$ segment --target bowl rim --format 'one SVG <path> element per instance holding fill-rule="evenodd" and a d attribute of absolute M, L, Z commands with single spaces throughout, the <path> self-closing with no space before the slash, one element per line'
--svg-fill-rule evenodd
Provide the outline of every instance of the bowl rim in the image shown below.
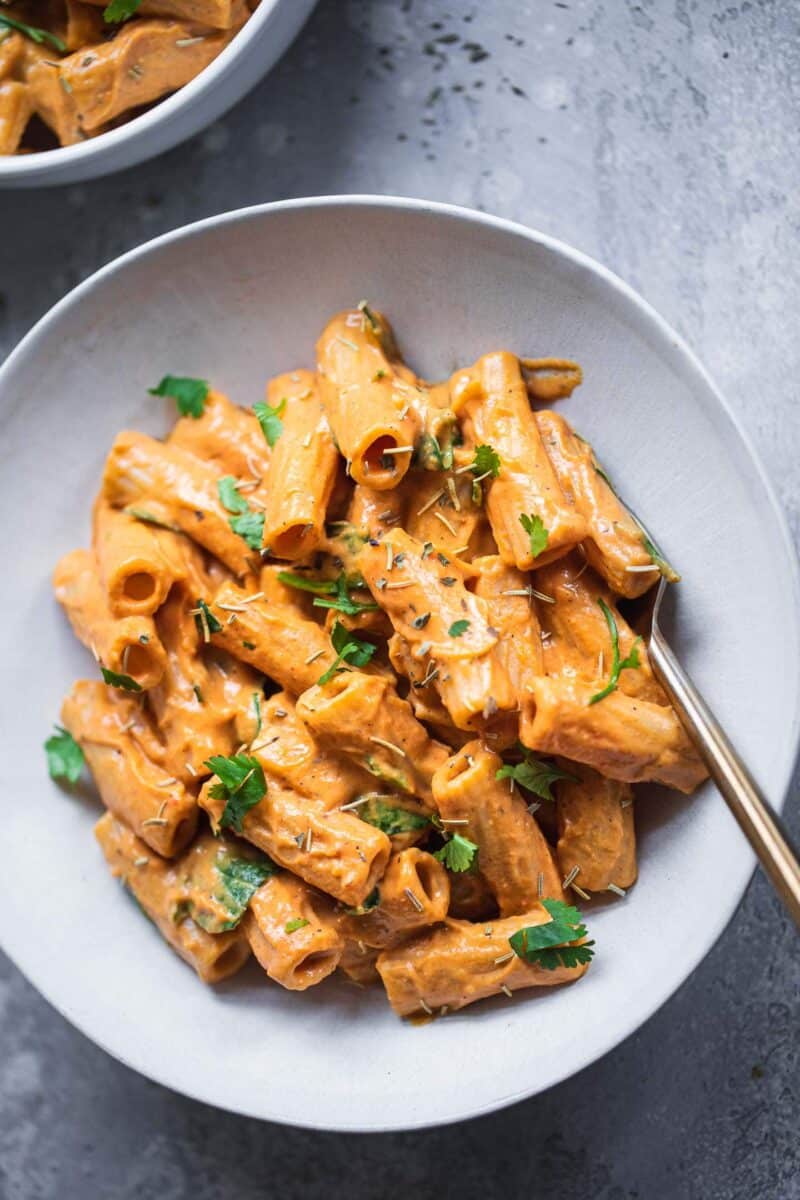
<path fill-rule="evenodd" d="M 375 208 L 416 213 L 482 226 L 527 239 L 596 278 L 625 299 L 657 333 L 662 346 L 666 340 L 686 369 L 712 396 L 750 460 L 761 485 L 785 551 L 785 563 L 791 583 L 794 611 L 800 615 L 800 562 L 787 519 L 767 472 L 745 429 L 689 345 L 639 293 L 602 263 L 563 241 L 514 221 L 448 203 L 392 195 L 343 194 L 283 200 L 235 209 L 173 229 L 122 254 L 100 268 L 68 292 L 37 321 L 0 366 L 0 395 L 7 378 L 30 350 L 36 351 L 36 342 L 70 305 L 79 304 L 91 290 L 140 258 L 213 229 L 292 210 L 336 208 Z M 685 982 L 711 950 L 736 913 L 757 863 L 753 851 L 743 846 L 749 864 L 737 884 L 721 894 L 718 912 L 701 940 L 688 948 L 679 972 L 644 1016 L 640 1010 L 605 1034 L 601 1028 L 589 1050 L 574 1056 L 549 1080 L 545 1088 L 527 1087 L 480 1104 L 466 1098 L 459 1112 L 443 1114 L 440 1119 L 421 1118 L 401 1123 L 380 1119 L 368 1125 L 348 1123 L 344 1115 L 334 1123 L 291 1119 L 244 1104 L 221 1103 L 201 1089 L 172 1084 L 167 1065 L 162 1071 L 137 1065 L 135 1046 L 126 1053 L 96 1037 L 89 1017 L 64 1009 L 48 988 L 43 991 L 37 981 L 32 985 L 60 1015 L 113 1058 L 155 1082 L 192 1099 L 242 1115 L 299 1128 L 343 1132 L 383 1132 L 432 1128 L 489 1114 L 560 1084 L 610 1053 L 656 1014 Z M 788 734 L 790 751 L 779 793 L 774 798 L 774 809 L 782 811 L 800 755 L 800 688 L 796 689 Z M 15 955 L 1 946 L 22 975 L 29 978 Z"/>
<path fill-rule="evenodd" d="M 89 162 L 98 157 L 120 150 L 129 142 L 147 137 L 148 132 L 159 124 L 168 122 L 187 106 L 197 103 L 231 70 L 234 62 L 286 0 L 260 0 L 259 6 L 225 48 L 189 82 L 175 92 L 154 104 L 145 112 L 111 130 L 82 142 L 24 155 L 0 156 L 0 187 L 6 182 L 27 180 L 34 185 L 40 176 L 45 176 L 54 168 L 61 170 Z"/>

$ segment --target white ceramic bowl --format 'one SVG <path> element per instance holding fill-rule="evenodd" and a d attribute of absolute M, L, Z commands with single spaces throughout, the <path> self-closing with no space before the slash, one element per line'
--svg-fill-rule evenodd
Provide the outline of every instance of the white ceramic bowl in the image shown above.
<path fill-rule="evenodd" d="M 261 0 L 259 7 L 239 33 L 215 60 L 188 84 L 141 115 L 113 130 L 79 144 L 28 155 L 0 157 L 0 187 L 30 187 L 70 183 L 93 178 L 133 166 L 157 155 L 193 135 L 219 117 L 233 105 L 270 70 L 292 42 L 315 5 L 316 0 Z"/>
<path fill-rule="evenodd" d="M 76 288 L 27 336 L 0 372 L 5 585 L 0 596 L 0 656 L 7 680 L 0 692 L 0 737 L 5 784 L 3 869 L 0 873 L 0 940 L 15 962 L 49 1000 L 88 1036 L 142 1073 L 204 1101 L 259 1117 L 329 1129 L 369 1130 L 425 1126 L 483 1113 L 550 1086 L 607 1052 L 650 1016 L 699 963 L 734 912 L 753 867 L 754 858 L 710 785 L 690 800 L 658 791 L 638 801 L 641 879 L 626 900 L 591 906 L 589 920 L 598 955 L 586 978 L 573 987 L 488 1002 L 419 1028 L 394 1018 L 382 994 L 331 981 L 303 995 L 284 992 L 254 969 L 216 989 L 206 988 L 168 949 L 108 874 L 91 832 L 99 807 L 87 796 L 65 794 L 47 778 L 42 745 L 72 679 L 97 669 L 73 638 L 50 593 L 49 574 L 59 554 L 88 540 L 90 507 L 106 451 L 121 427 L 166 430 L 165 411 L 145 390 L 167 371 L 207 377 L 243 404 L 259 399 L 269 374 L 312 361 L 314 340 L 330 313 L 365 296 L 390 314 L 411 362 L 427 377 L 441 376 L 492 347 L 578 358 L 587 382 L 564 406 L 683 572 L 676 646 L 775 804 L 783 802 L 798 743 L 798 578 L 792 545 L 767 479 L 726 406 L 686 346 L 640 298 L 606 270 L 561 243 L 485 215 L 415 201 L 380 198 L 333 198 L 286 202 L 217 217 L 167 235 L 119 259 Z"/>

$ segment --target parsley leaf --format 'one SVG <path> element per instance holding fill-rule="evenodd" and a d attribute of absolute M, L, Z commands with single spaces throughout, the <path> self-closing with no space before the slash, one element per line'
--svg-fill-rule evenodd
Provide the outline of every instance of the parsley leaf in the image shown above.
<path fill-rule="evenodd" d="M 220 829 L 230 827 L 237 833 L 242 834 L 242 822 L 247 812 L 261 801 L 266 793 L 267 787 L 262 767 L 256 758 L 242 754 L 229 757 L 217 755 L 206 760 L 205 764 L 220 780 L 210 788 L 211 798 L 225 801 L 225 806 L 218 823 Z"/>
<path fill-rule="evenodd" d="M 265 854 L 241 859 L 222 851 L 214 864 L 220 885 L 213 898 L 223 905 L 227 919 L 221 919 L 218 911 L 205 909 L 198 903 L 188 903 L 188 913 L 206 932 L 219 933 L 236 928 L 254 894 L 263 883 L 276 872 L 276 866 Z"/>
<path fill-rule="evenodd" d="M 379 796 L 371 795 L 367 803 L 360 805 L 357 811 L 362 820 L 378 828 L 389 836 L 402 833 L 413 832 L 426 827 L 430 824 L 429 818 L 416 812 L 399 807 L 392 806 Z"/>
<path fill-rule="evenodd" d="M 217 481 L 217 491 L 221 503 L 228 512 L 236 514 L 246 512 L 250 509 L 246 500 L 239 491 L 234 476 L 226 475 Z"/>
<path fill-rule="evenodd" d="M 630 651 L 625 659 L 620 660 L 618 630 L 614 614 L 602 598 L 598 598 L 598 603 L 602 610 L 610 632 L 612 647 L 612 666 L 608 684 L 599 692 L 594 694 L 589 701 L 589 705 L 593 705 L 610 694 L 617 688 L 622 669 L 634 669 L 640 666 L 638 646 L 641 641 L 640 637 L 636 638 Z"/>
<path fill-rule="evenodd" d="M 577 946 L 566 944 L 585 937 L 587 932 L 581 914 L 578 909 L 556 899 L 543 899 L 542 904 L 553 920 L 543 925 L 523 927 L 509 938 L 509 944 L 517 956 L 530 963 L 539 965 L 548 970 L 554 970 L 560 965 L 570 967 L 590 962 L 594 955 L 593 941 Z"/>
<path fill-rule="evenodd" d="M 657 566 L 661 574 L 668 582 L 672 583 L 679 582 L 681 577 L 671 565 L 663 556 L 657 547 L 645 533 L 641 540 L 646 551 L 650 556 L 655 566 Z"/>
<path fill-rule="evenodd" d="M 336 598 L 330 600 L 315 598 L 312 606 L 340 611 L 348 615 L 354 616 L 363 612 L 374 611 L 378 609 L 378 605 L 373 602 L 361 602 L 353 599 L 349 592 L 345 575 L 341 573 L 335 582 Z"/>
<path fill-rule="evenodd" d="M 461 619 L 452 623 L 448 631 L 448 635 L 455 638 L 460 637 L 470 628 L 470 621 L 466 619 Z"/>
<path fill-rule="evenodd" d="M 489 474 L 492 478 L 496 478 L 500 472 L 501 460 L 499 455 L 490 444 L 481 444 L 476 449 L 474 458 L 469 468 L 475 476 Z"/>
<path fill-rule="evenodd" d="M 130 516 L 144 523 L 151 524 L 158 527 L 170 530 L 177 533 L 182 533 L 179 527 L 164 521 L 148 511 L 137 507 L 125 507 L 124 512 Z"/>
<path fill-rule="evenodd" d="M 324 672 L 317 682 L 321 685 L 327 683 L 340 668 L 339 664 L 343 662 L 358 667 L 363 667 L 369 662 L 375 652 L 376 648 L 373 644 L 357 638 L 337 619 L 334 623 L 331 633 L 331 641 L 334 648 L 337 652 L 337 656 L 330 668 Z"/>
<path fill-rule="evenodd" d="M 304 591 L 310 592 L 319 595 L 334 595 L 337 589 L 337 583 L 331 580 L 319 580 L 307 577 L 288 571 L 280 571 L 277 575 L 278 580 L 285 585 Z"/>
<path fill-rule="evenodd" d="M 444 865 L 448 870 L 459 873 L 469 870 L 472 865 L 478 850 L 478 846 L 470 840 L 459 834 L 455 834 L 432 856 Z"/>
<path fill-rule="evenodd" d="M 454 458 L 452 436 L 449 442 L 442 446 L 436 436 L 430 433 L 424 433 L 420 439 L 415 451 L 415 457 L 418 464 L 425 469 L 449 470 L 453 465 Z"/>
<path fill-rule="evenodd" d="M 285 410 L 287 401 L 284 397 L 275 409 L 265 402 L 258 402 L 252 407 L 258 420 L 265 438 L 272 449 L 283 431 L 283 424 L 280 418 Z"/>
<path fill-rule="evenodd" d="M 141 0 L 110 0 L 110 2 L 103 11 L 103 18 L 106 23 L 114 23 L 123 22 L 127 20 L 135 14 L 139 7 Z"/>
<path fill-rule="evenodd" d="M 538 557 L 546 548 L 548 544 L 549 534 L 543 523 L 542 519 L 537 515 L 520 514 L 519 521 L 525 531 L 529 536 L 531 553 L 534 558 Z"/>
<path fill-rule="evenodd" d="M 248 510 L 247 512 L 229 519 L 229 523 L 233 532 L 242 537 L 251 550 L 261 550 L 263 541 L 264 513 Z"/>
<path fill-rule="evenodd" d="M 551 789 L 551 784 L 558 780 L 576 781 L 574 776 L 568 774 L 549 762 L 539 760 L 523 748 L 524 761 L 515 765 L 505 764 L 496 773 L 496 780 L 508 778 L 543 799 L 552 802 L 554 798 Z"/>
<path fill-rule="evenodd" d="M 285 925 L 284 930 L 286 934 L 291 934 L 296 931 L 309 925 L 310 923 L 307 918 L 297 917 L 289 920 Z"/>
<path fill-rule="evenodd" d="M 262 724 L 261 693 L 257 692 L 253 692 L 253 705 L 256 716 L 256 729 L 251 742 L 255 742 L 261 732 Z"/>
<path fill-rule="evenodd" d="M 70 733 L 64 727 L 56 725 L 54 728 L 56 732 L 48 738 L 44 744 L 44 748 L 46 752 L 50 777 L 55 780 L 66 779 L 70 784 L 74 784 L 80 776 L 84 760 L 84 756 L 80 746 Z"/>
<path fill-rule="evenodd" d="M 380 902 L 380 895 L 379 888 L 376 886 L 370 894 L 366 898 L 361 905 L 345 909 L 346 915 L 357 916 L 361 916 L 377 906 Z"/>
<path fill-rule="evenodd" d="M 141 692 L 142 689 L 139 683 L 126 674 L 116 673 L 102 666 L 100 667 L 102 676 L 105 683 L 125 691 L 136 692 Z"/>
<path fill-rule="evenodd" d="M 239 493 L 234 476 L 227 475 L 219 479 L 217 486 L 218 494 L 221 504 L 230 512 L 237 515 L 229 518 L 229 524 L 233 532 L 242 537 L 250 549 L 261 550 L 263 537 L 264 513 L 251 510 L 245 498 Z"/>
<path fill-rule="evenodd" d="M 207 628 L 209 633 L 216 633 L 222 631 L 222 624 L 211 611 L 210 607 L 204 599 L 200 598 L 197 602 L 197 607 L 200 611 L 195 614 L 195 622 L 198 633 L 200 637 L 205 638 L 205 628 Z"/>
<path fill-rule="evenodd" d="M 203 414 L 210 384 L 205 380 L 165 375 L 155 388 L 148 389 L 149 394 L 175 399 L 179 413 L 183 416 L 190 416 L 198 420 Z M 132 14 L 128 11 L 124 15 L 108 17 L 109 10 L 121 11 L 129 5 L 129 0 L 113 0 L 104 12 L 104 20 L 123 20 Z"/>
<path fill-rule="evenodd" d="M 37 27 L 30 26 L 9 16 L 5 12 L 0 12 L 0 26 L 5 26 L 23 34 L 38 44 L 48 42 L 57 50 L 62 53 L 66 53 L 67 45 L 59 38 L 47 31 Z"/>

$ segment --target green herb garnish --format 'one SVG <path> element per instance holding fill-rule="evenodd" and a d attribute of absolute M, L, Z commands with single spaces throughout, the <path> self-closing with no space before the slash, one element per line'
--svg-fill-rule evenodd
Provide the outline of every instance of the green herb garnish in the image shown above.
<path fill-rule="evenodd" d="M 175 399 L 179 413 L 183 416 L 190 416 L 196 420 L 203 415 L 210 384 L 206 380 L 165 375 L 155 388 L 148 389 L 149 394 Z M 123 9 L 129 6 L 130 0 L 113 0 L 104 12 L 104 20 L 125 20 L 125 16 L 109 18 L 107 14 L 111 8 Z"/>
<path fill-rule="evenodd" d="M 237 515 L 229 517 L 229 524 L 233 532 L 242 537 L 250 549 L 261 550 L 263 538 L 264 512 L 254 512 L 239 491 L 234 476 L 225 476 L 218 480 L 217 488 L 220 501 L 227 511 Z"/>
<path fill-rule="evenodd" d="M 56 725 L 54 734 L 49 737 L 44 744 L 50 777 L 55 780 L 65 779 L 71 784 L 76 783 L 80 775 L 84 761 L 84 756 L 81 747 L 69 732 L 61 726 Z"/>
<path fill-rule="evenodd" d="M 335 582 L 336 598 L 330 600 L 315 598 L 313 602 L 313 606 L 342 612 L 348 615 L 354 616 L 364 612 L 378 610 L 378 605 L 373 602 L 361 602 L 353 599 L 349 592 L 345 574 L 341 573 Z"/>
<path fill-rule="evenodd" d="M 103 11 L 103 18 L 106 23 L 118 23 L 126 21 L 136 13 L 142 0 L 110 0 L 110 2 Z M 190 415 L 197 416 L 202 415 L 199 413 L 193 413 Z"/>
<path fill-rule="evenodd" d="M 558 900 L 544 899 L 541 903 L 553 919 L 546 924 L 525 927 L 519 930 L 509 938 L 509 943 L 515 954 L 526 962 L 539 965 L 547 970 L 554 970 L 560 965 L 571 967 L 590 962 L 594 954 L 592 941 L 577 946 L 568 944 L 586 936 L 582 915 L 578 909 Z"/>
<path fill-rule="evenodd" d="M 466 619 L 460 619 L 452 623 L 448 631 L 448 635 L 455 638 L 461 637 L 470 627 L 470 621 Z"/>
<path fill-rule="evenodd" d="M 668 582 L 673 583 L 679 582 L 681 577 L 666 559 L 665 559 L 656 546 L 646 534 L 643 534 L 642 541 L 644 548 L 650 556 L 655 566 L 657 566 L 661 574 Z"/>
<path fill-rule="evenodd" d="M 284 584 L 299 590 L 310 592 L 319 595 L 332 595 L 336 593 L 337 587 L 336 582 L 331 580 L 319 580 L 310 578 L 288 571 L 280 571 L 277 575 L 278 580 Z"/>
<path fill-rule="evenodd" d="M 199 636 L 205 639 L 205 632 L 207 628 L 209 633 L 219 633 L 222 629 L 222 624 L 211 611 L 210 607 L 204 599 L 200 598 L 197 602 L 197 607 L 200 611 L 194 614 L 195 623 Z"/>
<path fill-rule="evenodd" d="M 455 834 L 432 856 L 445 865 L 448 870 L 459 873 L 469 870 L 472 865 L 479 847 L 474 843 L 460 834 Z"/>
<path fill-rule="evenodd" d="M 529 538 L 532 557 L 536 558 L 545 550 L 548 544 L 549 534 L 543 523 L 542 519 L 537 515 L 520 514 L 519 521 Z"/>
<path fill-rule="evenodd" d="M 383 798 L 373 794 L 366 803 L 359 806 L 357 811 L 362 820 L 378 828 L 389 836 L 417 831 L 430 825 L 429 818 L 421 814 L 388 804 Z"/>
<path fill-rule="evenodd" d="M 496 773 L 495 779 L 500 780 L 508 778 L 543 799 L 552 802 L 554 798 L 551 789 L 552 783 L 558 780 L 576 781 L 575 777 L 563 771 L 550 762 L 539 760 L 526 749 L 521 747 L 524 759 L 520 764 L 504 764 Z"/>
<path fill-rule="evenodd" d="M 476 449 L 474 457 L 470 467 L 471 472 L 476 475 L 489 475 L 493 478 L 497 477 L 500 471 L 501 461 L 499 454 L 488 444 L 481 444 Z"/>
<path fill-rule="evenodd" d="M 634 669 L 640 667 L 640 661 L 637 647 L 641 641 L 640 637 L 636 638 L 626 659 L 620 660 L 618 630 L 614 614 L 602 598 L 598 598 L 598 603 L 603 613 L 610 632 L 612 648 L 612 665 L 608 684 L 599 692 L 594 694 L 589 701 L 589 705 L 593 705 L 610 694 L 617 688 L 621 672 L 625 669 Z"/>
<path fill-rule="evenodd" d="M 191 916 L 205 931 L 216 934 L 236 928 L 254 894 L 263 883 L 275 873 L 277 867 L 268 857 L 260 855 L 249 858 L 233 857 L 222 850 L 213 866 L 220 880 L 219 890 L 215 891 L 213 899 L 222 904 L 227 915 L 227 920 L 221 920 L 216 913 L 204 909 L 195 903 L 188 901 L 186 915 Z"/>
<path fill-rule="evenodd" d="M 259 803 L 266 793 L 267 787 L 262 767 L 256 758 L 242 754 L 229 757 L 213 756 L 204 763 L 218 777 L 219 782 L 211 787 L 209 794 L 212 798 L 225 801 L 225 806 L 218 822 L 218 828 L 231 828 L 238 833 L 242 834 L 242 821 L 249 810 Z"/>
<path fill-rule="evenodd" d="M 357 916 L 362 916 L 376 907 L 380 901 L 380 895 L 379 888 L 376 886 L 361 905 L 345 909 L 346 915 Z"/>
<path fill-rule="evenodd" d="M 162 520 L 148 511 L 137 507 L 125 507 L 124 512 L 134 518 L 144 523 L 146 523 L 178 533 L 182 532 L 179 527 Z"/>
<path fill-rule="evenodd" d="M 101 667 L 101 674 L 105 683 L 125 691 L 134 692 L 142 692 L 142 687 L 138 682 L 126 674 L 116 673 L 102 666 Z"/>
<path fill-rule="evenodd" d="M 48 42 L 61 53 L 65 53 L 67 49 L 66 45 L 61 39 L 49 32 L 38 27 L 28 25 L 9 16 L 5 12 L 0 12 L 0 25 L 16 30 L 29 38 L 37 44 Z"/>
<path fill-rule="evenodd" d="M 284 930 L 286 934 L 290 934 L 310 924 L 309 919 L 298 917 L 289 920 L 285 925 Z"/>
<path fill-rule="evenodd" d="M 253 407 L 256 416 L 269 446 L 273 448 L 283 430 L 283 425 L 281 417 L 285 410 L 287 402 L 284 397 L 275 408 L 264 402 L 257 402 Z"/>
<path fill-rule="evenodd" d="M 368 663 L 374 654 L 376 648 L 373 644 L 357 638 L 337 619 L 334 623 L 331 633 L 331 642 L 337 653 L 336 659 L 329 669 L 323 673 L 317 682 L 322 685 L 330 681 L 338 670 L 342 669 L 339 663 L 345 663 L 358 667 L 363 667 Z"/>

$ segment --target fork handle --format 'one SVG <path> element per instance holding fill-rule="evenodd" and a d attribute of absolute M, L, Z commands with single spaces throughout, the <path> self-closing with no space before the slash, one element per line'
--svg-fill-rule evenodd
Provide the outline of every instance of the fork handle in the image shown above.
<path fill-rule="evenodd" d="M 650 660 L 655 674 L 665 689 L 682 723 L 705 763 L 713 780 L 758 857 L 762 866 L 795 922 L 800 928 L 800 863 L 777 818 L 709 707 L 679 662 L 656 625 L 653 630 L 649 647 Z"/>

